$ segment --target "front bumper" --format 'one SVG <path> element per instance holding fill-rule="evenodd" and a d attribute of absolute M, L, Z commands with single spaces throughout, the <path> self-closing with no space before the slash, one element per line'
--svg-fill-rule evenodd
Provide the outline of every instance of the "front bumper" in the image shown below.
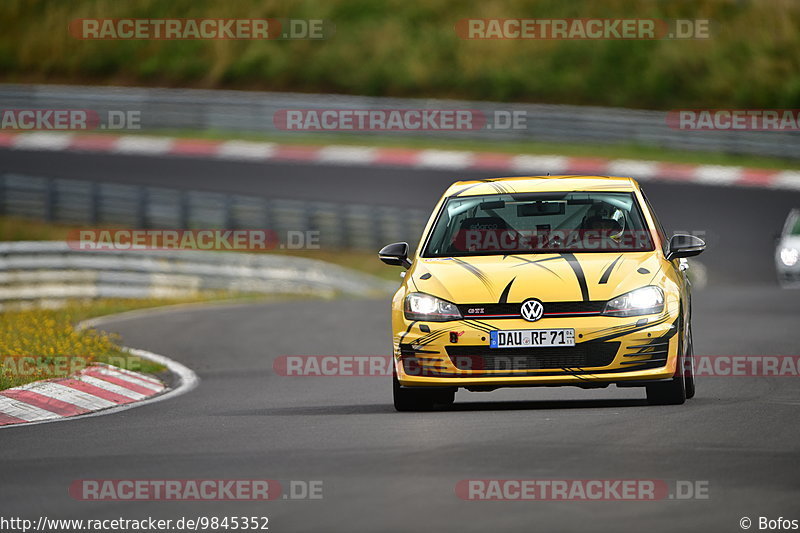
<path fill-rule="evenodd" d="M 414 387 L 439 386 L 479 388 L 568 385 L 591 387 L 612 383 L 631 384 L 668 379 L 674 376 L 680 348 L 678 315 L 665 314 L 625 318 L 606 317 L 546 318 L 534 323 L 523 320 L 464 320 L 441 323 L 405 322 L 403 329 L 395 335 L 395 370 L 401 386 Z M 576 347 L 544 348 L 515 348 L 489 349 L 489 330 L 544 329 L 550 328 L 574 328 Z"/>
<path fill-rule="evenodd" d="M 782 285 L 789 286 L 800 286 L 800 264 L 790 267 L 784 265 L 778 261 L 776 261 L 776 268 L 778 280 Z"/>

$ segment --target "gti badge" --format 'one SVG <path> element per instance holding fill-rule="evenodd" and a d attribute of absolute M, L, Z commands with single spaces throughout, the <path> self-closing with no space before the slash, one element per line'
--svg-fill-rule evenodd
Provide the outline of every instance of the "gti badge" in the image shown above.
<path fill-rule="evenodd" d="M 530 322 L 538 321 L 543 315 L 543 303 L 537 299 L 529 299 L 522 303 L 520 312 L 523 318 Z"/>

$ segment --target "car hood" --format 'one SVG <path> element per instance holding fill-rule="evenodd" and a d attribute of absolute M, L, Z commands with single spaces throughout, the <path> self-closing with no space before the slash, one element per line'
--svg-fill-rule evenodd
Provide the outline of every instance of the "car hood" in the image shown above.
<path fill-rule="evenodd" d="M 800 236 L 794 235 L 787 235 L 782 237 L 778 246 L 778 250 L 784 247 L 788 247 L 793 248 L 800 249 Z"/>
<path fill-rule="evenodd" d="M 659 271 L 661 259 L 653 252 L 596 253 L 571 253 L 436 258 L 419 258 L 410 273 L 410 288 L 442 298 L 458 304 L 470 303 L 521 302 L 528 298 L 537 298 L 543 301 L 591 301 L 608 300 L 625 292 L 650 284 Z"/>

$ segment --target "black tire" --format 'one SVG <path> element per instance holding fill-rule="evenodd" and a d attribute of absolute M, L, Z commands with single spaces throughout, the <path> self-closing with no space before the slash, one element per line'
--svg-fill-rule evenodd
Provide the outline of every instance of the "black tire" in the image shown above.
<path fill-rule="evenodd" d="M 680 405 L 685 403 L 686 399 L 694 396 L 695 392 L 695 388 L 693 368 L 693 347 L 691 331 L 691 326 L 688 324 L 688 345 L 682 355 L 679 351 L 680 358 L 676 367 L 676 374 L 668 381 L 650 384 L 646 386 L 647 400 L 650 405 Z"/>
<path fill-rule="evenodd" d="M 684 373 L 686 396 L 687 399 L 692 399 L 695 395 L 696 389 L 694 373 L 694 363 L 693 342 L 691 326 L 689 328 L 688 343 L 687 350 L 684 361 Z"/>
<path fill-rule="evenodd" d="M 454 404 L 456 389 L 443 389 L 435 392 L 434 397 L 434 405 L 448 406 Z"/>
<path fill-rule="evenodd" d="M 679 405 L 685 403 L 686 395 L 685 381 L 682 375 L 678 375 L 666 382 L 654 383 L 646 386 L 647 400 L 650 405 Z"/>
<path fill-rule="evenodd" d="M 415 388 L 407 388 L 401 387 L 395 374 L 393 376 L 393 400 L 395 409 L 400 412 L 431 411 L 435 406 L 440 405 L 444 406 L 453 404 L 455 397 L 455 389 L 437 389 Z"/>
<path fill-rule="evenodd" d="M 650 405 L 679 405 L 684 403 L 687 397 L 686 384 L 682 369 L 685 363 L 685 359 L 682 355 L 678 361 L 676 373 L 669 381 L 655 383 L 646 385 L 647 400 Z"/>

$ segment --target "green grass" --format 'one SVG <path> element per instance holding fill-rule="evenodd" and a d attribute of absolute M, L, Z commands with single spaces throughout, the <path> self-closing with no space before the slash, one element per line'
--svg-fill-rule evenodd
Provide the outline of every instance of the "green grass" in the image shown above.
<path fill-rule="evenodd" d="M 651 109 L 668 109 L 688 107 L 800 108 L 800 4 L 791 0 L 678 0 L 673 2 L 646 0 L 575 1 L 551 0 L 487 0 L 477 3 L 454 0 L 240 0 L 232 3 L 209 0 L 132 0 L 121 2 L 114 0 L 6 0 L 0 4 L 0 19 L 8 22 L 0 36 L 0 69 L 6 82 L 54 82 L 249 89 L 417 97 L 435 97 L 616 106 Z M 73 39 L 66 30 L 70 21 L 79 18 L 194 18 L 211 17 L 327 19 L 336 25 L 336 35 L 324 41 L 271 41 L 231 40 L 195 41 L 89 41 Z M 635 41 L 611 40 L 461 40 L 453 28 L 460 18 L 622 18 L 711 19 L 711 39 Z"/>

